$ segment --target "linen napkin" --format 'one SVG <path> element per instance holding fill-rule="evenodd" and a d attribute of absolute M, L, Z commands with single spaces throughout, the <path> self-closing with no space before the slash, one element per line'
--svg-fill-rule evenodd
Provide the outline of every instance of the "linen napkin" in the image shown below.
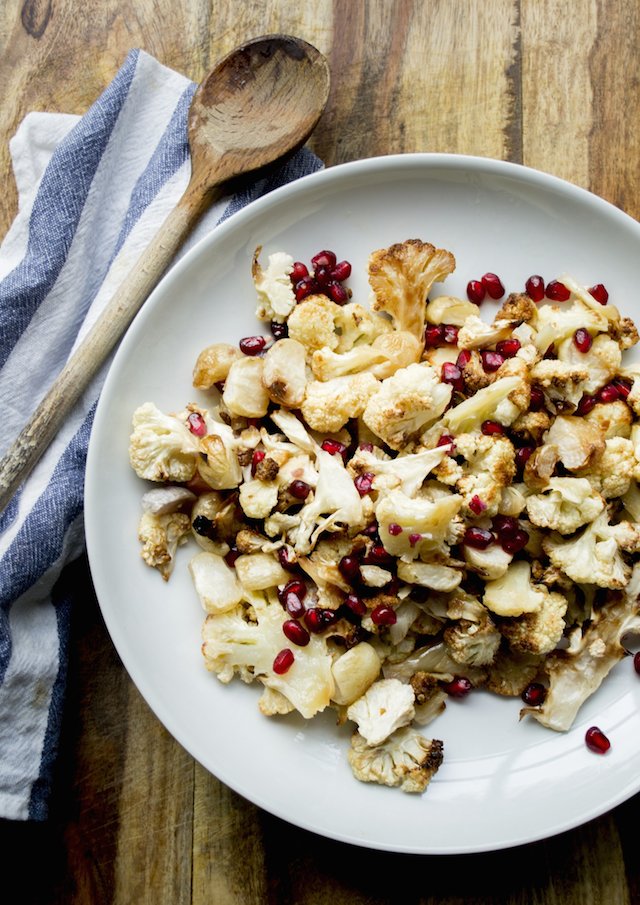
<path fill-rule="evenodd" d="M 141 51 L 131 51 L 110 85 L 83 117 L 43 113 L 28 113 L 9 145 L 19 198 L 19 212 L 0 249 L 0 456 L 27 421 L 56 375 L 183 192 L 190 172 L 186 125 L 189 104 L 196 85 Z M 75 601 L 63 568 L 83 551 L 83 488 L 86 453 L 95 407 L 108 366 L 108 362 L 80 399 L 47 452 L 0 518 L 0 818 L 42 820 L 47 817 L 52 770 L 57 754 L 64 697 L 70 613 L 82 600 Z M 203 218 L 183 250 L 250 201 L 300 176 L 321 168 L 322 164 L 309 150 L 305 149 L 232 197 L 220 200 Z"/>

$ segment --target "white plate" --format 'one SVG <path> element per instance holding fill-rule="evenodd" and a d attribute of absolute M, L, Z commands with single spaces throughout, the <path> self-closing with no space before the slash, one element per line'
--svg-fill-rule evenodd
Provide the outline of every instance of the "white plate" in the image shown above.
<path fill-rule="evenodd" d="M 375 848 L 414 853 L 457 853 L 498 849 L 542 838 L 583 823 L 627 799 L 640 788 L 640 683 L 628 658 L 619 664 L 567 734 L 556 734 L 529 720 L 518 722 L 519 702 L 478 691 L 459 703 L 452 699 L 445 714 L 426 730 L 445 742 L 445 762 L 423 797 L 355 781 L 347 763 L 349 728 L 338 729 L 330 713 L 306 723 L 302 718 L 264 718 L 257 709 L 258 687 L 235 682 L 224 687 L 204 668 L 200 652 L 202 612 L 186 571 L 192 548 L 181 548 L 175 572 L 168 584 L 141 562 L 136 534 L 143 484 L 129 467 L 127 451 L 132 411 L 149 399 L 165 410 L 177 410 L 200 397 L 191 387 L 191 371 L 199 350 L 209 343 L 262 332 L 253 315 L 255 298 L 249 270 L 253 251 L 261 243 L 264 256 L 281 249 L 304 261 L 326 246 L 352 262 L 354 299 L 367 302 L 366 262 L 370 251 L 415 236 L 454 252 L 458 268 L 445 284 L 448 293 L 463 295 L 467 281 L 491 270 L 500 274 L 508 291 L 519 290 L 532 272 L 551 279 L 567 271 L 586 285 L 604 281 L 622 313 L 637 314 L 640 225 L 603 200 L 557 179 L 519 166 L 483 159 L 443 155 L 407 155 L 366 160 L 329 169 L 278 190 L 235 215 L 186 255 L 156 289 L 121 344 L 99 402 L 89 453 L 86 487 L 86 533 L 93 579 L 107 627 L 128 672 L 162 723 L 201 764 L 246 798 L 287 821 L 329 837 Z M 613 741 L 605 757 L 588 752 L 584 744 L 585 729 L 597 723 Z"/>

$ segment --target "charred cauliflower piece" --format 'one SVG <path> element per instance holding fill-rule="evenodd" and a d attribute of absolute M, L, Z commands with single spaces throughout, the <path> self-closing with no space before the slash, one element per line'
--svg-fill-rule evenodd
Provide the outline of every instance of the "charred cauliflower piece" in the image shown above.
<path fill-rule="evenodd" d="M 543 549 L 553 564 L 577 583 L 594 584 L 602 588 L 621 589 L 625 587 L 629 579 L 631 570 L 622 557 L 616 533 L 616 526 L 610 526 L 608 511 L 603 511 L 596 519 L 574 536 L 566 538 L 553 534 L 543 540 Z"/>
<path fill-rule="evenodd" d="M 252 265 L 252 276 L 258 297 L 257 302 L 256 313 L 257 319 L 284 323 L 296 304 L 296 300 L 290 277 L 293 267 L 293 258 L 285 253 L 279 252 L 269 255 L 267 267 L 263 268 L 258 260 L 262 247 L 258 247 L 254 254 Z"/>
<path fill-rule="evenodd" d="M 384 741 L 397 729 L 409 724 L 414 716 L 414 692 L 411 686 L 396 679 L 380 679 L 372 684 L 360 698 L 350 705 L 347 711 L 347 718 L 357 724 L 359 733 L 370 746 L 379 745 Z"/>
<path fill-rule="evenodd" d="M 427 298 L 434 283 L 442 281 L 455 270 L 455 258 L 451 253 L 416 239 L 411 239 L 371 253 L 369 260 L 369 282 L 374 294 L 372 306 L 374 311 L 382 311 L 391 316 L 395 329 L 409 332 L 417 339 L 422 341 L 425 325 Z"/>
<path fill-rule="evenodd" d="M 520 652 L 543 655 L 549 653 L 555 649 L 563 636 L 565 625 L 564 618 L 567 610 L 568 602 L 564 596 L 557 592 L 548 592 L 545 587 L 542 603 L 539 610 L 504 621 L 500 627 L 501 634 L 507 639 L 512 650 Z"/>
<path fill-rule="evenodd" d="M 140 478 L 158 482 L 187 482 L 194 476 L 200 449 L 197 438 L 191 433 L 185 423 L 175 416 L 162 413 L 153 403 L 148 402 L 137 408 L 133 416 L 133 430 L 129 443 L 129 458 L 131 466 Z"/>
<path fill-rule="evenodd" d="M 374 782 L 385 786 L 398 787 L 404 792 L 423 793 L 442 763 L 443 757 L 443 743 L 439 740 L 428 740 L 412 728 L 406 727 L 398 730 L 382 744 L 374 747 L 369 746 L 359 733 L 354 733 L 348 757 L 355 778 L 363 782 Z"/>
<path fill-rule="evenodd" d="M 529 518 L 534 525 L 556 531 L 564 535 L 572 534 L 579 528 L 595 519 L 604 509 L 605 501 L 592 487 L 587 478 L 551 477 L 544 492 L 528 496 L 525 504 Z"/>
<path fill-rule="evenodd" d="M 169 579 L 174 567 L 175 555 L 178 546 L 186 542 L 187 537 L 190 533 L 191 525 L 189 517 L 185 513 L 174 512 L 163 514 L 154 514 L 150 512 L 144 512 L 141 518 L 138 529 L 138 536 L 142 545 L 141 556 L 146 564 L 158 570 L 165 581 Z"/>

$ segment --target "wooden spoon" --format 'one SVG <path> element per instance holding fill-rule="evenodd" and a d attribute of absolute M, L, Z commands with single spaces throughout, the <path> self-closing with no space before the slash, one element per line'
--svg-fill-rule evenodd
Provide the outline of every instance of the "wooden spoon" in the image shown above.
<path fill-rule="evenodd" d="M 57 432 L 67 414 L 128 327 L 200 215 L 222 191 L 222 183 L 266 166 L 303 145 L 317 123 L 328 99 L 329 71 L 325 58 L 314 47 L 300 39 L 284 35 L 270 35 L 255 39 L 237 48 L 219 62 L 199 86 L 191 102 L 188 124 L 188 137 L 192 161 L 192 174 L 185 192 L 152 241 L 54 383 L 28 423 L 0 462 L 0 512 L 5 508 L 20 483 L 27 477 Z"/>

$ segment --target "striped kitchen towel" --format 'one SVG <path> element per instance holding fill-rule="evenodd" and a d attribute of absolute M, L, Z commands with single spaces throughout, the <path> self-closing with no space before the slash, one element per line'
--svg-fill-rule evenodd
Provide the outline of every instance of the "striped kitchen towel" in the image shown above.
<path fill-rule="evenodd" d="M 0 456 L 27 421 L 55 376 L 187 186 L 190 169 L 186 132 L 187 111 L 196 86 L 140 50 L 132 51 L 110 85 L 83 117 L 33 112 L 24 119 L 10 145 L 20 210 L 0 249 Z M 85 459 L 93 415 L 108 363 L 77 404 L 48 451 L 0 517 L 0 818 L 43 820 L 47 815 L 52 770 L 58 746 L 64 691 L 70 613 L 82 600 L 72 601 L 63 568 L 83 551 L 83 488 Z M 182 252 L 234 211 L 276 187 L 320 168 L 322 163 L 305 148 L 288 161 L 235 196 L 218 202 L 199 224 Z"/>

